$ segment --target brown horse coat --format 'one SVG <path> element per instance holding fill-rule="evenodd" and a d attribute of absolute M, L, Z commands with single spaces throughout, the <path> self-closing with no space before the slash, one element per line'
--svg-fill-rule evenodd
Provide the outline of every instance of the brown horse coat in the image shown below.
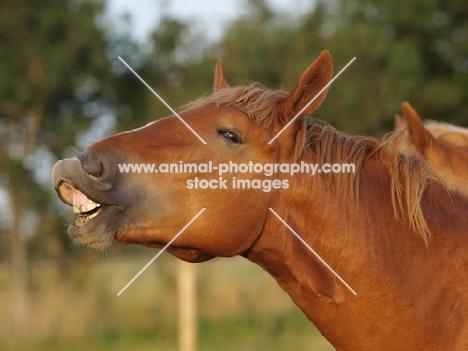
<path fill-rule="evenodd" d="M 395 118 L 395 129 L 404 131 L 404 136 L 403 147 L 407 147 L 409 144 L 414 146 L 417 152 L 427 159 L 437 172 L 445 181 L 448 187 L 452 189 L 457 189 L 468 194 L 468 130 L 458 127 L 442 123 L 432 121 L 422 122 L 416 111 L 408 102 L 402 104 L 404 116 L 404 120 L 397 116 Z"/>
<path fill-rule="evenodd" d="M 304 117 L 323 102 L 326 90 L 273 142 L 268 143 L 332 78 L 332 61 L 328 51 L 324 53 L 303 73 L 290 93 L 269 90 L 258 84 L 231 88 L 222 75 L 221 64 L 217 65 L 214 94 L 189 104 L 179 115 L 208 143 L 203 144 L 174 116 L 159 120 L 142 128 L 109 137 L 91 146 L 76 158 L 59 161 L 53 169 L 53 183 L 61 199 L 74 207 L 79 216 L 68 228 L 73 240 L 101 249 L 115 240 L 161 248 L 202 209 L 207 208 L 167 250 L 184 261 L 199 262 L 218 256 L 228 257 L 241 255 L 264 268 L 278 283 L 328 340 L 340 351 L 468 350 L 468 235 L 467 200 L 458 193 L 446 189 L 422 157 L 399 153 L 396 138 L 383 143 L 373 138 L 348 136 L 329 127 L 322 127 Z M 188 189 L 187 184 L 196 178 L 220 182 L 218 174 L 196 169 L 189 173 L 121 172 L 117 164 L 159 164 L 180 163 L 207 164 L 232 164 L 335 164 L 354 163 L 355 173 L 277 173 L 270 175 L 237 171 L 225 175 L 227 188 Z M 272 214 L 270 207 L 289 225 L 347 282 L 358 292 L 356 297 Z M 276 180 L 287 187 L 264 189 L 232 188 L 232 178 L 245 180 L 252 184 L 259 180 Z"/>

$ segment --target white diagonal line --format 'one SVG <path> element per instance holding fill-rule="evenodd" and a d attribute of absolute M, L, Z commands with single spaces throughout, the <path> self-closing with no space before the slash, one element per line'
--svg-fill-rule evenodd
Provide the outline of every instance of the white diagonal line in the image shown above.
<path fill-rule="evenodd" d="M 343 284 L 355 295 L 357 295 L 357 293 L 353 290 L 349 284 L 348 284 L 327 264 L 325 260 L 324 260 L 309 246 L 307 242 L 300 237 L 279 215 L 271 208 L 268 209 L 288 228 L 305 246 L 323 263 Z"/>
<path fill-rule="evenodd" d="M 187 122 L 183 120 L 180 116 L 170 105 L 166 103 L 164 99 L 151 88 L 134 70 L 119 56 L 118 57 L 127 68 L 138 77 L 143 84 L 170 110 L 176 117 L 178 117 L 181 122 L 204 144 L 207 144 L 199 135 Z"/>
<path fill-rule="evenodd" d="M 294 118 L 289 121 L 268 143 L 269 144 L 270 144 L 279 137 L 279 135 L 283 133 L 285 129 L 287 129 L 297 118 L 305 109 L 309 107 L 312 102 L 316 100 L 318 96 L 320 96 L 334 81 L 335 80 L 342 74 L 356 58 L 355 56 L 344 68 L 331 79 L 329 83 L 322 88 L 318 94 L 314 97 L 296 114 Z"/>
<path fill-rule="evenodd" d="M 155 260 L 173 243 L 201 214 L 206 208 L 203 208 L 203 209 L 199 211 L 197 215 L 181 230 L 175 235 L 173 239 L 166 244 L 156 255 L 152 260 L 143 267 L 138 274 L 136 274 L 134 278 L 116 295 L 119 296 L 138 278 Z"/>

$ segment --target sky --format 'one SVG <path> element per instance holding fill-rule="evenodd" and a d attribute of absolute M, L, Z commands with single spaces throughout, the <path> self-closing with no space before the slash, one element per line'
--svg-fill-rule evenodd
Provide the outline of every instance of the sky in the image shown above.
<path fill-rule="evenodd" d="M 185 20 L 190 19 L 202 23 L 209 31 L 209 37 L 213 40 L 218 39 L 221 35 L 223 29 L 223 25 L 234 19 L 245 10 L 247 0 L 155 0 L 108 0 L 108 4 L 106 14 L 109 19 L 116 19 L 122 14 L 127 13 L 132 16 L 132 20 L 130 29 L 133 37 L 139 41 L 145 41 L 147 36 L 157 23 L 162 11 Z M 312 0 L 266 0 L 276 10 L 295 14 L 306 12 L 311 6 Z"/>

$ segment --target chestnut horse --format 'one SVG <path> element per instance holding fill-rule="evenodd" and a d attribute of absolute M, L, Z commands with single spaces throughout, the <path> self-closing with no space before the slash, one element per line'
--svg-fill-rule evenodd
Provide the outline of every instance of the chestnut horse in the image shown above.
<path fill-rule="evenodd" d="M 53 170 L 53 183 L 62 201 L 73 206 L 79 216 L 68 228 L 69 235 L 76 241 L 95 248 L 104 248 L 114 240 L 159 248 L 167 244 L 203 207 L 207 209 L 169 246 L 168 251 L 182 260 L 199 263 L 213 258 L 240 255 L 264 268 L 278 283 L 337 350 L 375 351 L 392 350 L 468 350 L 468 235 L 467 200 L 461 195 L 444 187 L 422 157 L 400 153 L 393 139 L 383 143 L 374 138 L 347 136 L 331 128 L 318 125 L 305 116 L 320 106 L 326 95 L 326 89 L 310 104 L 311 99 L 323 90 L 332 77 L 332 59 L 326 50 L 301 76 L 290 93 L 270 90 L 257 83 L 231 88 L 223 76 L 220 62 L 215 70 L 214 94 L 189 104 L 179 115 L 208 144 L 204 144 L 175 116 L 160 119 L 141 128 L 112 136 L 96 143 L 75 158 L 58 161 Z M 354 163 L 355 173 L 318 172 L 314 175 L 304 172 L 293 175 L 279 171 L 269 175 L 232 169 L 224 187 L 218 174 L 199 167 L 190 172 L 123 172 L 117 164 L 215 164 L 257 165 L 330 164 Z M 273 213 L 271 208 L 320 255 L 357 293 L 356 297 L 307 249 Z M 277 182 L 268 190 L 232 186 L 232 177 L 254 184 L 256 180 Z M 212 181 L 213 187 L 195 188 L 194 178 Z M 271 143 L 272 139 L 291 121 L 290 125 Z"/>
<path fill-rule="evenodd" d="M 452 189 L 458 188 L 461 191 L 468 192 L 468 130 L 448 124 L 432 121 L 427 121 L 423 123 L 415 109 L 409 103 L 405 102 L 402 105 L 404 119 L 395 115 L 395 130 L 402 130 L 404 134 L 402 144 L 404 148 L 411 144 L 423 157 L 425 157 L 445 181 L 448 187 Z"/>

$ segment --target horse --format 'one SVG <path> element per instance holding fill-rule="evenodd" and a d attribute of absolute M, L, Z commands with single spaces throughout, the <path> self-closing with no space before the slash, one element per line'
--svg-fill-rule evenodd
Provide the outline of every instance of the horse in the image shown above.
<path fill-rule="evenodd" d="M 72 207 L 79 217 L 67 228 L 72 239 L 93 248 L 105 248 L 114 241 L 160 248 L 174 240 L 166 250 L 178 258 L 193 263 L 206 261 L 216 257 L 241 256 L 260 266 L 275 279 L 293 301 L 338 351 L 468 350 L 468 236 L 467 199 L 458 192 L 447 188 L 423 157 L 399 152 L 397 137 L 382 141 L 373 137 L 347 135 L 331 127 L 318 124 L 308 117 L 325 99 L 333 72 L 332 56 L 325 51 L 303 72 L 290 92 L 269 89 L 258 83 L 231 87 L 223 75 L 221 61 L 216 64 L 213 93 L 192 102 L 182 108 L 179 114 L 157 120 L 141 128 L 113 135 L 94 144 L 76 157 L 58 161 L 52 171 L 53 184 L 61 200 Z M 157 164 L 156 170 L 125 172 L 117 165 L 128 164 Z M 307 248 L 304 242 L 316 251 L 325 262 L 356 291 L 356 296 Z M 329 172 L 330 165 L 353 164 L 351 172 Z M 306 164 L 320 166 L 313 176 Z M 304 167 L 303 172 L 290 172 L 294 165 Z M 175 168 L 187 164 L 192 168 L 186 172 Z M 227 171 L 220 176 L 214 167 Z M 302 237 L 302 243 L 290 230 Z M 193 129 L 188 129 L 178 117 Z M 185 229 L 177 239 L 172 238 Z"/>
<path fill-rule="evenodd" d="M 404 134 L 404 139 L 402 142 L 402 148 L 413 146 L 422 156 L 426 158 L 439 174 L 446 182 L 448 187 L 452 189 L 456 188 L 467 193 L 468 189 L 466 182 L 468 179 L 468 130 L 450 124 L 428 120 L 423 123 L 415 109 L 409 103 L 405 102 L 402 105 L 404 119 L 399 116 L 395 116 L 395 130 L 401 130 Z"/>
<path fill-rule="evenodd" d="M 436 137 L 447 141 L 466 150 L 468 149 L 468 129 L 448 123 L 435 121 L 431 120 L 426 120 L 424 124 L 426 128 L 432 135 Z"/>

